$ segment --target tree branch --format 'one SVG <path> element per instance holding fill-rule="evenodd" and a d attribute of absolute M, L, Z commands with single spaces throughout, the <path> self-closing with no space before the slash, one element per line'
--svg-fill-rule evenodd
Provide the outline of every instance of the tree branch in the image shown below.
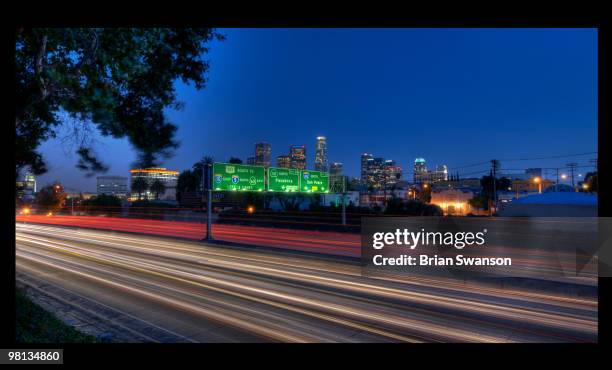
<path fill-rule="evenodd" d="M 42 75 L 43 66 L 43 62 L 46 51 L 47 39 L 46 33 L 42 38 L 41 43 L 37 57 L 36 66 L 36 71 L 39 77 L 39 80 L 41 84 L 41 91 L 42 99 L 46 98 L 48 94 L 43 76 Z"/>

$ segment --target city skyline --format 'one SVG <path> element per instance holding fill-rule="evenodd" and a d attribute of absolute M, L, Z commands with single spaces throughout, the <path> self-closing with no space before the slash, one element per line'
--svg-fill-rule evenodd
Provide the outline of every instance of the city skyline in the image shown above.
<path fill-rule="evenodd" d="M 271 163 L 293 144 L 306 144 L 307 168 L 314 169 L 315 138 L 323 134 L 328 139 L 328 162 L 342 162 L 345 175 L 359 177 L 359 156 L 365 151 L 394 160 L 404 170 L 403 179 L 411 179 L 413 158 L 423 155 L 431 166 L 446 164 L 452 173 L 459 167 L 498 158 L 502 160 L 502 168 L 554 167 L 565 164 L 562 159 L 504 163 L 505 158 L 535 158 L 597 151 L 597 94 L 596 29 L 551 29 L 473 30 L 456 29 L 366 30 L 254 30 L 226 29 L 227 41 L 213 43 L 209 58 L 211 65 L 208 87 L 200 92 L 177 82 L 177 96 L 186 103 L 184 112 L 168 112 L 169 118 L 179 126 L 177 138 L 182 144 L 173 157 L 158 165 L 179 170 L 189 168 L 204 155 L 212 155 L 216 160 L 227 161 L 232 155 L 245 161 L 253 155 L 253 144 L 263 140 L 271 144 Z M 48 160 L 50 172 L 37 178 L 40 185 L 58 180 L 71 187 L 93 192 L 96 177 L 87 178 L 75 168 L 76 156 L 59 147 L 57 139 L 45 143 L 41 149 Z M 98 137 L 97 153 L 110 168 L 106 175 L 125 175 L 136 156 L 126 141 Z M 361 43 L 377 39 L 377 47 L 366 55 L 361 55 Z M 586 155 L 576 161 L 586 165 L 594 155 Z M 484 171 L 489 166 L 467 168 L 465 172 Z M 305 46 L 317 51 L 311 55 L 301 51 Z"/>

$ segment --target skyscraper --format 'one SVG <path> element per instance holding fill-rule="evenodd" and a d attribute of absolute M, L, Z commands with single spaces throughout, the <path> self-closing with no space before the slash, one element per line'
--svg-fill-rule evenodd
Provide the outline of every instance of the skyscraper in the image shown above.
<path fill-rule="evenodd" d="M 388 188 L 398 183 L 401 178 L 402 172 L 402 168 L 396 165 L 395 161 L 391 160 L 386 160 L 383 164 L 383 168 L 382 175 L 379 181 L 380 181 L 379 187 L 383 187 Z"/>
<path fill-rule="evenodd" d="M 271 144 L 264 142 L 260 142 L 255 144 L 255 160 L 254 164 L 260 166 L 268 167 L 270 166 Z"/>
<path fill-rule="evenodd" d="M 420 157 L 419 157 L 415 159 L 414 164 L 414 172 L 413 179 L 414 183 L 418 183 L 427 182 L 427 173 L 426 162 L 424 158 Z"/>
<path fill-rule="evenodd" d="M 305 145 L 291 145 L 289 154 L 290 158 L 290 163 L 291 163 L 290 167 L 295 169 L 306 170 L 306 150 Z"/>
<path fill-rule="evenodd" d="M 437 166 L 435 174 L 434 179 L 432 179 L 432 182 L 443 181 L 448 181 L 448 167 L 445 165 L 441 165 Z"/>
<path fill-rule="evenodd" d="M 328 172 L 327 146 L 326 137 L 320 135 L 317 139 L 315 154 L 315 170 L 317 171 Z"/>
<path fill-rule="evenodd" d="M 343 169 L 343 164 L 339 162 L 334 162 L 330 164 L 330 169 L 329 171 L 331 176 L 338 176 L 342 175 Z"/>
<path fill-rule="evenodd" d="M 373 160 L 373 158 L 372 154 L 366 153 L 365 153 L 361 155 L 361 181 L 364 185 L 368 183 L 368 169 L 370 165 L 369 161 Z"/>
<path fill-rule="evenodd" d="M 288 155 L 280 155 L 276 157 L 276 166 L 282 168 L 291 168 L 291 157 Z"/>

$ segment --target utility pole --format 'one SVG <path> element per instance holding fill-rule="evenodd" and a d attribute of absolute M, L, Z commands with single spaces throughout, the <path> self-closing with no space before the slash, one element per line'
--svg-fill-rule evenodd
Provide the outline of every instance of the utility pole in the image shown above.
<path fill-rule="evenodd" d="M 212 178 L 212 163 L 205 163 L 202 170 L 202 184 L 203 192 L 206 191 L 207 193 L 207 230 L 205 241 L 213 241 L 212 232 L 212 188 L 211 184 Z"/>
<path fill-rule="evenodd" d="M 558 192 L 559 178 L 559 168 L 556 168 L 556 177 L 555 192 Z"/>
<path fill-rule="evenodd" d="M 568 163 L 567 166 L 569 167 L 571 175 L 572 189 L 573 187 L 575 191 L 575 169 L 577 168 L 578 164 L 576 163 Z"/>
<path fill-rule="evenodd" d="M 342 225 L 345 226 L 346 226 L 346 206 L 345 202 L 346 192 L 346 180 L 347 180 L 343 175 L 342 177 Z"/>
<path fill-rule="evenodd" d="M 496 182 L 497 170 L 498 170 L 500 166 L 500 162 L 498 160 L 494 159 L 492 161 L 491 159 L 492 167 L 492 172 L 493 180 L 492 178 L 493 184 L 493 204 L 495 208 L 496 212 L 497 210 L 497 193 Z M 491 214 L 492 216 L 492 211 Z"/>

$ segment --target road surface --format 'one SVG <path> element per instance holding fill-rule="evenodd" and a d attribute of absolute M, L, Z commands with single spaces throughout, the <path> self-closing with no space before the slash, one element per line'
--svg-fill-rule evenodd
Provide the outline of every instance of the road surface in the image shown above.
<path fill-rule="evenodd" d="M 16 266 L 18 279 L 60 298 L 64 295 L 79 298 L 67 300 L 78 310 L 102 317 L 132 332 L 140 341 L 165 342 L 515 342 L 592 342 L 597 340 L 597 299 L 529 291 L 522 289 L 505 289 L 438 278 L 394 276 L 376 279 L 362 277 L 358 264 L 326 258 L 318 258 L 242 248 L 231 248 L 191 241 L 96 230 L 74 229 L 53 226 L 16 223 Z"/>

